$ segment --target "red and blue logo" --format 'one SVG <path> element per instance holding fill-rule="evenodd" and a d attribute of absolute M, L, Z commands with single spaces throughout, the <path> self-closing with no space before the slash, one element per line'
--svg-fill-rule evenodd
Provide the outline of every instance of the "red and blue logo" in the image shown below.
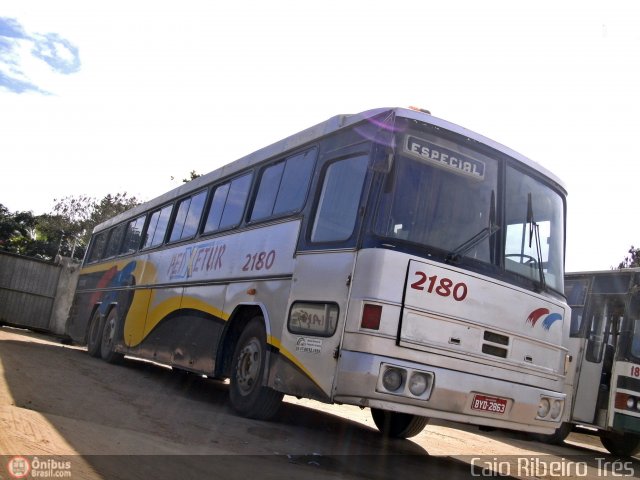
<path fill-rule="evenodd" d="M 531 324 L 532 327 L 535 327 L 536 323 L 542 318 L 542 325 L 545 330 L 549 330 L 554 323 L 559 320 L 562 320 L 562 315 L 558 313 L 550 313 L 549 309 L 545 308 L 538 308 L 530 313 L 525 323 Z"/>

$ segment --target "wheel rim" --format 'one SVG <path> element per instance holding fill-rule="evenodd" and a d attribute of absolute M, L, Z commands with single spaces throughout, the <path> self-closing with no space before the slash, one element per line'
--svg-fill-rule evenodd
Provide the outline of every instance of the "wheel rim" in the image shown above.
<path fill-rule="evenodd" d="M 236 377 L 238 389 L 242 395 L 247 395 L 253 391 L 255 387 L 259 382 L 259 376 L 261 367 L 262 353 L 261 344 L 256 338 L 252 338 L 242 349 L 239 353 L 236 372 Z"/>

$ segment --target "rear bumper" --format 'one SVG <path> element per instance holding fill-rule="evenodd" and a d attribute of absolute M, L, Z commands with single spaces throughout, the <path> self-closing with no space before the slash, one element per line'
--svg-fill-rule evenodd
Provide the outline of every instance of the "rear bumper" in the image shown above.
<path fill-rule="evenodd" d="M 564 411 L 554 420 L 536 419 L 541 397 L 560 400 L 564 406 L 566 398 L 565 394 L 507 381 L 502 381 L 469 373 L 425 365 L 414 362 L 354 351 L 343 350 L 340 357 L 337 383 L 333 398 L 335 402 L 395 411 L 465 423 L 546 434 L 551 434 L 559 427 L 565 415 Z M 411 372 L 424 372 L 431 375 L 432 383 L 427 393 L 419 398 L 411 395 L 406 389 L 399 394 L 385 392 L 381 386 L 380 373 L 386 364 Z M 477 395 L 485 397 L 498 397 L 501 401 L 506 399 L 506 406 L 503 413 L 498 413 L 473 409 L 472 405 Z"/>

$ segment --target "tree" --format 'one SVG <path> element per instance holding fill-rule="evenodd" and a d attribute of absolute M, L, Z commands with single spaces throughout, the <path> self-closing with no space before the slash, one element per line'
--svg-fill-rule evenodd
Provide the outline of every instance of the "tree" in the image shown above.
<path fill-rule="evenodd" d="M 195 170 L 192 170 L 189 174 L 189 178 L 183 178 L 182 181 L 183 183 L 187 183 L 201 176 L 202 176 L 202 174 L 198 174 Z M 171 176 L 171 181 L 175 181 L 175 177 L 173 176 Z"/>
<path fill-rule="evenodd" d="M 126 193 L 109 194 L 100 200 L 85 195 L 65 197 L 59 200 L 54 199 L 53 213 L 35 216 L 30 212 L 19 212 L 11 213 L 4 205 L 0 204 L 0 249 L 14 253 L 50 260 L 59 254 L 79 259 L 83 257 L 94 227 L 100 223 L 139 204 L 137 197 L 130 197 Z"/>
<path fill-rule="evenodd" d="M 52 259 L 57 255 L 61 255 L 81 259 L 85 251 L 81 249 L 76 252 L 73 251 L 73 238 L 77 237 L 81 232 L 80 228 L 66 217 L 58 214 L 44 214 L 37 217 L 38 221 L 38 238 L 43 242 L 40 246 L 43 255 L 47 258 Z M 71 242 L 68 241 L 71 237 Z"/>
<path fill-rule="evenodd" d="M 203 175 L 197 173 L 195 172 L 197 171 L 193 170 L 188 174 L 190 175 L 189 178 L 185 179 L 182 180 L 183 183 L 187 183 Z"/>
<path fill-rule="evenodd" d="M 60 233 L 59 254 L 79 259 L 83 257 L 94 227 L 105 221 L 141 203 L 135 196 L 129 197 L 125 191 L 114 195 L 108 194 L 100 200 L 84 195 L 75 197 L 70 195 L 59 200 L 55 199 L 54 214 L 42 219 L 51 235 L 57 227 Z"/>
<path fill-rule="evenodd" d="M 640 248 L 636 248 L 632 245 L 628 251 L 629 255 L 625 257 L 625 259 L 619 264 L 617 268 L 620 269 L 629 268 L 640 267 Z"/>
<path fill-rule="evenodd" d="M 0 249 L 14 253 L 21 254 L 25 254 L 25 250 L 28 248 L 28 244 L 35 239 L 37 233 L 35 233 L 37 221 L 31 212 L 19 212 L 11 213 L 4 205 L 0 204 Z"/>

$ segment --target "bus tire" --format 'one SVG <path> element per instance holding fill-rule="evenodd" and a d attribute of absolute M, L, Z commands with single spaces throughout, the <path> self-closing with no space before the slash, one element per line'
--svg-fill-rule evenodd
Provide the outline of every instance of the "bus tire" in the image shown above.
<path fill-rule="evenodd" d="M 629 433 L 621 433 L 609 431 L 605 431 L 600 433 L 600 438 L 603 445 L 611 454 L 622 457 L 630 457 L 640 452 L 640 436 Z"/>
<path fill-rule="evenodd" d="M 371 408 L 371 414 L 375 424 L 379 431 L 385 436 L 393 438 L 409 438 L 417 435 L 425 428 L 429 421 L 428 417 L 419 416 L 405 413 L 387 411 L 375 408 Z"/>
<path fill-rule="evenodd" d="M 106 318 L 101 336 L 100 349 L 100 355 L 103 360 L 109 363 L 119 363 L 124 358 L 123 354 L 118 352 L 114 349 L 118 333 L 118 317 L 116 308 L 112 308 Z"/>
<path fill-rule="evenodd" d="M 529 434 L 529 438 L 533 440 L 538 442 L 556 445 L 562 445 L 564 441 L 572 431 L 573 425 L 568 422 L 563 422 L 559 428 L 552 434 L 543 434 L 533 433 Z"/>
<path fill-rule="evenodd" d="M 96 309 L 91 319 L 87 337 L 87 350 L 90 356 L 100 358 L 101 354 L 101 345 L 103 328 L 104 328 L 102 317 L 97 309 Z"/>
<path fill-rule="evenodd" d="M 271 419 L 277 412 L 281 404 L 283 394 L 263 385 L 262 380 L 265 376 L 267 345 L 263 318 L 259 316 L 251 319 L 242 332 L 236 345 L 233 356 L 229 395 L 231 405 L 234 410 L 244 417 L 263 420 Z"/>

